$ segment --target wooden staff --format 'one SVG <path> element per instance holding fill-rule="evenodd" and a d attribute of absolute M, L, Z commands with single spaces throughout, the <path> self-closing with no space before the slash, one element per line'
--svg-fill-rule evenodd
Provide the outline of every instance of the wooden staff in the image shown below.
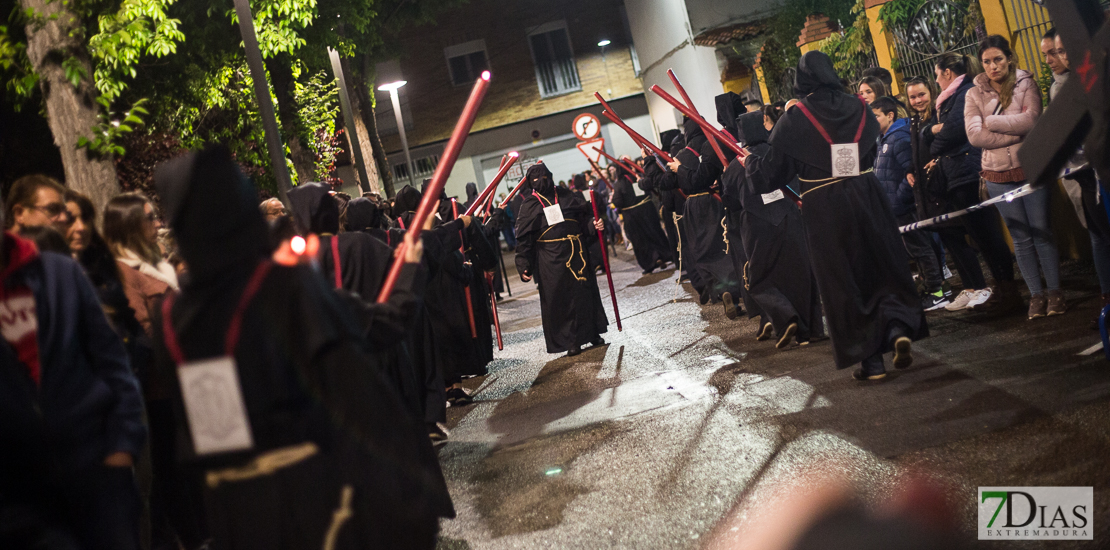
<path fill-rule="evenodd" d="M 594 146 L 593 149 L 605 157 L 611 162 L 620 166 L 630 173 L 643 173 L 643 169 L 634 163 L 631 165 L 606 153 L 602 150 Z"/>
<path fill-rule="evenodd" d="M 491 306 L 492 318 L 495 329 L 498 348 L 499 351 L 503 350 L 503 342 L 501 330 L 500 328 L 497 307 L 497 299 L 494 287 L 494 275 L 491 273 L 486 273 L 485 278 L 490 290 Z M 500 250 L 497 250 L 498 254 L 500 254 Z"/>
<path fill-rule="evenodd" d="M 591 165 L 592 169 L 598 173 L 599 178 L 607 187 L 611 191 L 614 189 L 611 183 L 607 179 L 603 170 L 591 159 L 587 156 L 587 162 Z"/>
<path fill-rule="evenodd" d="M 519 155 L 517 152 L 510 152 L 506 162 L 502 163 L 499 170 L 491 181 L 473 203 L 469 206 L 464 215 L 473 215 L 476 210 L 487 202 L 487 199 L 493 195 L 498 185 L 512 165 L 518 159 Z"/>
<path fill-rule="evenodd" d="M 499 208 L 504 209 L 518 192 L 522 188 L 523 184 L 528 180 L 526 174 L 510 192 L 503 201 L 499 204 Z"/>
<path fill-rule="evenodd" d="M 612 109 L 604 98 L 599 93 L 595 92 L 595 98 L 600 102 L 604 109 L 602 114 L 620 127 L 635 141 L 655 154 L 664 159 L 665 162 L 670 162 L 674 159 L 668 154 L 629 127 Z"/>
<path fill-rule="evenodd" d="M 473 307 L 471 290 L 469 284 L 464 287 L 468 318 L 472 338 L 477 339 L 476 325 Z M 460 245 L 460 252 L 465 260 L 465 241 L 463 233 L 463 229 L 459 229 Z M 453 216 L 457 219 L 459 218 L 457 200 L 453 197 L 451 200 Z"/>
<path fill-rule="evenodd" d="M 476 82 L 460 117 L 447 144 L 434 173 L 426 193 L 425 192 L 408 231 L 413 233 L 414 239 L 419 237 L 425 221 L 432 213 L 434 207 L 440 196 L 477 114 L 479 108 L 488 88 L 491 75 L 489 71 L 484 71 Z M 403 241 L 399 245 L 396 257 L 377 297 L 377 303 L 384 303 L 389 299 L 405 261 L 404 247 L 406 246 Z"/>
<path fill-rule="evenodd" d="M 731 149 L 737 153 L 739 162 L 742 166 L 746 165 L 744 158 L 749 154 L 726 134 L 715 128 L 709 123 L 675 99 L 657 85 L 650 89 L 685 115 L 696 122 L 708 133 L 716 136 Z M 792 189 L 788 186 L 784 185 L 781 189 L 800 207 L 802 203 L 801 197 Z"/>
<path fill-rule="evenodd" d="M 610 267 L 607 254 L 604 246 L 600 246 L 603 262 L 603 266 L 605 270 L 615 315 L 618 332 L 622 332 L 622 327 L 614 287 L 612 280 Z M 594 190 L 589 190 L 591 197 L 591 203 L 595 219 L 599 219 L 596 198 Z M 602 232 L 594 226 L 600 243 L 604 243 Z"/>
<path fill-rule="evenodd" d="M 705 120 L 698 112 L 691 99 L 685 91 L 673 70 L 668 69 L 667 73 L 670 79 L 691 111 L 696 115 L 698 119 Z M 728 167 L 728 161 L 713 136 L 709 134 L 708 140 L 712 148 L 717 156 L 723 167 Z"/>

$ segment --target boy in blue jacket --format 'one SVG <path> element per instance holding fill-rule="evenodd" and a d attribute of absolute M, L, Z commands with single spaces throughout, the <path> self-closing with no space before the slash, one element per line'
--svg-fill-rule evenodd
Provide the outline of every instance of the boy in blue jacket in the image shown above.
<path fill-rule="evenodd" d="M 913 171 L 913 158 L 909 119 L 897 117 L 899 103 L 891 97 L 879 97 L 870 106 L 878 121 L 881 131 L 874 171 L 885 190 L 893 212 L 899 225 L 905 225 L 917 221 L 914 193 L 906 176 Z M 917 263 L 920 275 L 924 282 L 923 309 L 928 312 L 939 309 L 950 303 L 942 288 L 943 277 L 940 265 L 929 242 L 927 234 L 921 231 L 912 231 L 901 235 L 909 256 Z"/>
<path fill-rule="evenodd" d="M 67 256 L 37 250 L 32 243 L 9 232 L 0 233 L 0 548 L 35 548 L 132 550 L 138 548 L 140 499 L 131 468 L 146 439 L 141 393 L 123 344 L 106 319 L 94 289 L 77 263 Z M 0 226 L 4 218 L 0 203 Z"/>

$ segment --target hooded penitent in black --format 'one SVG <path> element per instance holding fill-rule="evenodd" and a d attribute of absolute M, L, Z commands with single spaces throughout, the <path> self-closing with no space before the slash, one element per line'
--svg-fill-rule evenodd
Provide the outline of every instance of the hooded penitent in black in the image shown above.
<path fill-rule="evenodd" d="M 644 173 L 638 185 L 646 192 L 654 194 L 659 202 L 658 210 L 676 265 L 681 263 L 680 254 L 680 236 L 676 221 L 684 208 L 684 199 L 677 188 L 677 180 L 674 174 L 665 167 L 661 158 L 651 155 L 644 167 Z M 660 133 L 660 141 L 662 148 L 673 155 L 685 145 L 680 130 L 672 129 Z M 679 265 L 682 271 L 686 271 L 686 265 Z"/>
<path fill-rule="evenodd" d="M 172 429 L 176 455 L 188 469 L 181 479 L 203 493 L 213 548 L 306 548 L 319 546 L 334 526 L 337 509 L 352 516 L 337 529 L 336 548 L 434 548 L 438 517 L 454 516 L 437 461 L 426 435 L 377 372 L 352 315 L 312 268 L 272 265 L 242 312 L 240 336 L 232 352 L 253 443 L 249 450 L 198 456 L 194 451 L 179 387 L 176 363 L 165 346 L 165 326 L 171 326 L 187 362 L 224 356 L 229 323 L 247 285 L 261 263 L 269 262 L 266 226 L 257 207 L 259 199 L 224 147 L 215 147 L 168 162 L 154 176 L 166 215 L 175 233 L 182 257 L 194 272 L 174 301 L 169 319 L 155 319 L 156 377 L 166 388 L 176 416 Z M 411 269 L 398 283 L 401 292 L 411 277 Z"/>
<path fill-rule="evenodd" d="M 518 241 L 516 263 L 519 274 L 533 277 L 539 287 L 542 322 L 548 353 L 556 353 L 572 350 L 598 340 L 607 329 L 607 322 L 594 272 L 590 269 L 587 249 L 591 241 L 596 239 L 591 206 L 569 190 L 556 187 L 548 170 L 542 163 L 530 167 L 526 175 L 533 191 L 524 196 L 517 216 L 515 229 Z M 543 209 L 557 204 L 565 221 L 549 225 Z"/>
<path fill-rule="evenodd" d="M 727 203 L 735 202 L 738 210 L 735 216 L 730 205 L 730 225 L 741 238 L 747 262 L 742 268 L 749 317 L 761 316 L 760 326 L 770 322 L 780 339 L 790 323 L 797 323 L 796 339 L 801 342 L 824 335 L 818 290 L 812 273 L 800 211 L 793 202 L 783 194 L 774 192 L 758 193 L 738 159 L 733 161 L 723 175 L 723 185 Z M 762 112 L 750 112 L 738 117 L 739 136 L 751 151 L 748 160 L 766 154 L 768 133 L 764 126 Z"/>
<path fill-rule="evenodd" d="M 633 180 L 632 175 L 622 168 L 618 168 L 618 176 L 613 184 L 614 188 L 612 195 L 611 202 L 621 216 L 625 233 L 632 244 L 636 260 L 645 274 L 657 268 L 662 268 L 673 259 L 669 243 L 661 225 L 658 214 L 649 194 L 643 192 Z"/>
<path fill-rule="evenodd" d="M 691 282 L 703 301 L 720 301 L 724 292 L 730 292 L 734 303 L 741 299 L 741 277 L 728 254 L 731 250 L 724 220 L 725 214 L 722 202 L 715 186 L 723 168 L 707 140 L 700 126 L 693 120 L 685 120 L 684 125 L 687 146 L 675 157 L 681 164 L 676 173 L 679 186 L 686 195 L 685 209 L 680 227 L 683 237 L 683 259 L 688 265 L 684 266 L 691 274 Z"/>
<path fill-rule="evenodd" d="M 803 200 L 802 212 L 813 269 L 820 292 L 839 369 L 867 360 L 872 364 L 881 358 L 881 353 L 891 349 L 892 330 L 916 340 L 929 334 L 921 304 L 910 274 L 907 257 L 884 190 L 871 171 L 875 155 L 878 124 L 871 111 L 857 98 L 841 91 L 839 81 L 826 54 L 810 51 L 800 59 L 795 91 L 836 143 L 852 142 L 862 116 L 865 124 L 859 143 L 861 176 L 831 179 L 831 147 L 799 108 L 792 108 L 782 116 L 771 134 L 767 153 L 747 163 L 747 172 L 757 193 L 771 192 L 798 176 Z"/>

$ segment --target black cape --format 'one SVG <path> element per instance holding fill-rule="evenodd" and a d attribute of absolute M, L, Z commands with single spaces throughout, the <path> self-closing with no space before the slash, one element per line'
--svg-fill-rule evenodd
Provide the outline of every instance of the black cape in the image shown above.
<path fill-rule="evenodd" d="M 683 260 L 690 263 L 686 268 L 691 275 L 691 282 L 697 292 L 713 301 L 719 301 L 724 292 L 731 293 L 735 301 L 741 298 L 741 278 L 729 254 L 731 245 L 728 240 L 723 203 L 713 186 L 723 169 L 699 126 L 694 122 L 689 120 L 684 123 L 687 145 L 675 158 L 681 163 L 676 175 L 680 188 L 686 196 L 685 209 L 681 223 L 681 230 L 687 240 L 683 244 Z"/>
<path fill-rule="evenodd" d="M 625 232 L 632 244 L 637 263 L 647 273 L 673 260 L 670 244 L 660 222 L 658 214 L 649 194 L 641 192 L 637 193 L 639 189 L 629 178 L 627 174 L 622 174 L 614 184 L 611 202 L 622 217 Z"/>
<path fill-rule="evenodd" d="M 735 197 L 739 207 L 738 228 L 747 261 L 742 270 L 747 299 L 753 301 L 755 307 L 748 305 L 749 317 L 756 311 L 762 317 L 761 324 L 769 322 L 780 337 L 791 322 L 798 322 L 797 340 L 801 342 L 824 334 L 819 296 L 815 279 L 812 273 L 801 214 L 794 202 L 779 193 L 759 194 L 756 187 L 773 187 L 769 184 L 755 186 L 738 160 L 734 160 L 722 178 L 726 196 Z M 764 155 L 770 147 L 765 143 L 768 137 L 760 111 L 739 116 L 740 135 L 747 144 L 751 158 Z"/>
<path fill-rule="evenodd" d="M 607 321 L 594 272 L 590 269 L 585 247 L 596 237 L 591 206 L 568 190 L 547 185 L 542 194 L 543 200 L 532 194 L 523 197 L 517 216 L 515 228 L 518 242 L 516 264 L 519 273 L 532 275 L 539 286 L 541 314 L 548 353 L 559 353 L 597 340 L 607 329 Z M 542 208 L 557 201 L 565 221 L 552 226 L 548 224 Z"/>
<path fill-rule="evenodd" d="M 156 320 L 156 376 L 170 388 L 174 423 L 163 428 L 172 431 L 176 454 L 188 471 L 182 476 L 202 491 L 214 548 L 317 547 L 331 528 L 336 510 L 344 507 L 351 515 L 336 538 L 336 548 L 434 548 L 439 517 L 454 516 L 450 498 L 427 436 L 373 366 L 368 347 L 348 309 L 317 273 L 307 267 L 273 266 L 244 312 L 234 360 L 254 446 L 249 450 L 198 456 L 194 452 L 178 381 L 177 366 L 166 349 L 161 314 Z M 222 356 L 229 320 L 256 265 L 269 259 L 266 227 L 257 208 L 258 198 L 225 148 L 213 148 L 173 160 L 155 175 L 160 197 L 191 275 L 173 305 L 169 321 L 189 361 Z M 271 471 L 258 472 L 259 461 L 293 449 L 303 451 L 296 460 L 278 462 Z"/>
<path fill-rule="evenodd" d="M 802 213 L 813 270 L 824 306 L 838 369 L 845 368 L 891 348 L 890 330 L 899 323 L 912 340 L 929 335 L 919 296 L 911 277 L 906 253 L 882 186 L 872 172 L 826 184 L 831 174 L 830 147 L 799 109 L 790 109 L 775 125 L 766 154 L 747 163 L 748 174 L 757 193 L 773 192 L 778 186 L 798 176 L 803 196 Z M 852 141 L 862 116 L 866 117 L 860 148 L 860 167 L 864 172 L 874 164 L 879 123 L 857 98 L 839 91 L 839 79 L 825 54 L 809 51 L 800 61 L 796 91 L 809 96 L 804 100 L 837 143 Z"/>

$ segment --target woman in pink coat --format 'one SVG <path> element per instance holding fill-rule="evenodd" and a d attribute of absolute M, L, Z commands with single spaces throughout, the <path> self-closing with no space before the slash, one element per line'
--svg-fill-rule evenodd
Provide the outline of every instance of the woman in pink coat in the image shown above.
<path fill-rule="evenodd" d="M 1008 41 L 1001 36 L 991 35 L 980 44 L 979 57 L 985 71 L 974 79 L 974 87 L 967 92 L 964 115 L 966 132 L 971 145 L 982 149 L 981 176 L 990 195 L 994 198 L 1027 183 L 1017 153 L 1029 131 L 1033 128 L 1042 110 L 1041 96 L 1034 76 L 1016 67 Z M 1049 189 L 1042 188 L 1024 197 L 997 205 L 1013 240 L 1018 266 L 1030 292 L 1029 319 L 1064 313 L 1066 308 L 1063 293 L 1060 287 L 1059 258 L 1054 236 L 1049 225 Z"/>

